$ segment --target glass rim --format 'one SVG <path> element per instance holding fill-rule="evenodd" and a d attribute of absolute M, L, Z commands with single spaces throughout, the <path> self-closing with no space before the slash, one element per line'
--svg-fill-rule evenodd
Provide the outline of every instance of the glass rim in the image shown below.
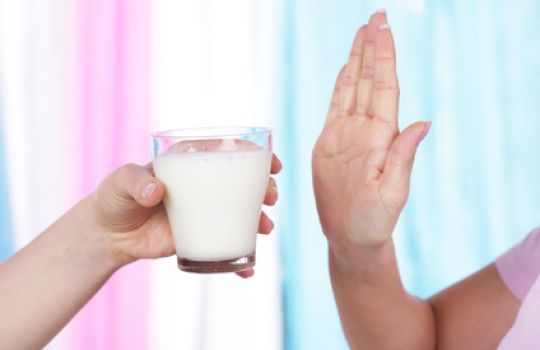
<path fill-rule="evenodd" d="M 272 129 L 269 127 L 253 126 L 223 126 L 219 127 L 204 127 L 182 128 L 151 132 L 150 136 L 154 138 L 164 137 L 181 139 L 184 138 L 213 138 L 226 137 L 243 136 L 264 134 L 268 134 L 272 133 Z"/>

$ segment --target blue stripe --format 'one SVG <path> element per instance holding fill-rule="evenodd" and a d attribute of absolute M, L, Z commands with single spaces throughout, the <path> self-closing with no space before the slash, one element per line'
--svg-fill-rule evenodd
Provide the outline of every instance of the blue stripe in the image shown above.
<path fill-rule="evenodd" d="M 281 234 L 280 241 L 280 247 L 282 266 L 283 338 L 283 349 L 288 350 L 299 349 L 298 328 L 301 322 L 301 314 L 297 309 L 300 302 L 299 295 L 300 289 L 298 285 L 300 278 L 299 274 L 300 266 L 298 258 L 299 243 L 298 238 L 299 227 L 298 222 L 298 199 L 296 175 L 297 171 L 296 166 L 298 157 L 295 142 L 296 137 L 295 98 L 296 79 L 295 74 L 295 35 L 294 31 L 295 1 L 284 0 L 283 4 L 284 8 L 284 16 L 283 61 L 282 65 L 283 69 L 283 119 L 281 131 L 283 143 L 276 143 L 284 147 L 278 150 L 285 165 L 281 177 L 280 185 L 282 197 L 280 201 L 282 224 L 279 228 Z"/>
<path fill-rule="evenodd" d="M 1 94 L 0 96 L 0 173 L 0 261 L 4 260 L 12 254 L 13 246 L 10 215 L 9 208 L 8 184 L 5 154 L 5 149 L 2 124 L 2 116 L 3 108 Z"/>

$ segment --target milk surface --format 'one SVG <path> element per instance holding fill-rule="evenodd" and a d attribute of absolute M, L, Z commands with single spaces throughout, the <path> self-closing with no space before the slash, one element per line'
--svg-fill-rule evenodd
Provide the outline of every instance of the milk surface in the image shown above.
<path fill-rule="evenodd" d="M 254 253 L 261 207 L 267 189 L 272 156 L 271 152 L 260 150 L 248 151 L 194 152 L 165 154 L 154 158 L 154 171 L 157 178 L 164 183 L 166 190 L 164 202 L 173 233 L 178 256 L 197 261 L 216 261 L 237 258 Z"/>

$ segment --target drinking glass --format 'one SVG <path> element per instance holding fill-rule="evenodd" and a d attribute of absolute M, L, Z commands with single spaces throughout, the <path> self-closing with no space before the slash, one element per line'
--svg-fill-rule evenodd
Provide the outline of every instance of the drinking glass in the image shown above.
<path fill-rule="evenodd" d="M 256 240 L 262 204 L 268 187 L 272 157 L 272 129 L 261 127 L 220 127 L 207 128 L 182 129 L 152 133 L 154 175 L 165 185 L 165 195 L 163 201 L 171 227 L 177 254 L 178 267 L 184 271 L 204 273 L 215 272 L 235 272 L 245 270 L 255 265 Z"/>

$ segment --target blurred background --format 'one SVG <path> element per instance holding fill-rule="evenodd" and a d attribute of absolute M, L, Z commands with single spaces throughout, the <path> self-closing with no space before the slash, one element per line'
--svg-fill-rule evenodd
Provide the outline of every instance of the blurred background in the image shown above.
<path fill-rule="evenodd" d="M 295 0 L 137 0 L 0 0 L 0 261 L 9 257 L 99 184 L 101 178 L 125 162 L 147 163 L 150 159 L 149 131 L 183 127 L 220 125 L 264 125 L 273 127 L 275 147 L 286 167 L 278 177 L 281 201 L 270 212 L 278 227 L 270 237 L 259 237 L 256 276 L 246 281 L 233 276 L 199 276 L 178 272 L 174 258 L 139 262 L 119 271 L 46 349 L 346 349 L 329 284 L 325 241 L 320 231 L 311 188 L 310 153 L 322 125 L 337 72 L 346 60 L 355 31 L 378 8 L 386 7 L 397 44 L 401 89 L 401 127 L 418 120 L 433 120 L 433 126 L 416 159 L 410 199 L 395 232 L 401 273 L 408 289 L 424 298 L 481 267 L 515 243 L 540 222 L 540 136 L 540 51 L 539 2 L 535 0 L 398 0 L 390 1 L 347 0 L 331 1 Z"/>

